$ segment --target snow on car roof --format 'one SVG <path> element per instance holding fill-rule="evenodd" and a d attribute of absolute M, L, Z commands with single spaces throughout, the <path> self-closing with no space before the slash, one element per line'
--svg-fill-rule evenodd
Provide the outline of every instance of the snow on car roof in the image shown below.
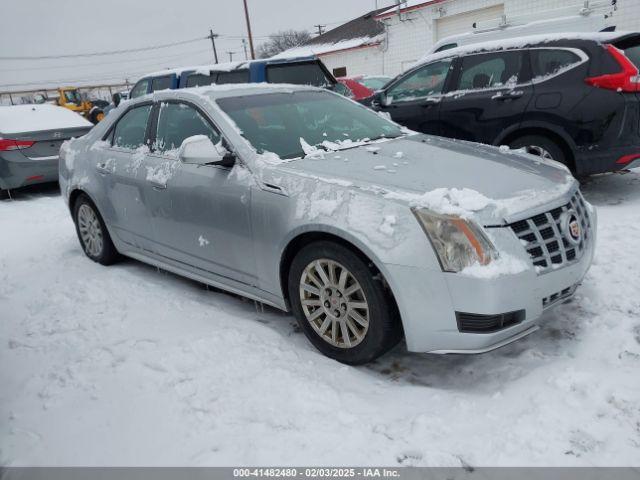
<path fill-rule="evenodd" d="M 568 32 L 566 33 L 560 33 L 542 34 L 510 38 L 506 38 L 483 42 L 473 43 L 445 50 L 440 52 L 428 54 L 418 61 L 415 66 L 443 58 L 471 53 L 479 51 L 500 50 L 520 48 L 530 45 L 554 42 L 564 40 L 592 40 L 601 43 L 609 42 L 634 32 Z"/>
<path fill-rule="evenodd" d="M 297 91 L 327 91 L 324 89 L 306 85 L 259 83 L 239 83 L 237 84 L 217 84 L 176 90 L 166 90 L 157 93 L 158 97 L 170 97 L 178 95 L 182 93 L 193 93 L 200 96 L 206 96 L 213 99 L 236 96 Z"/>
<path fill-rule="evenodd" d="M 68 128 L 93 127 L 94 126 L 80 115 L 65 108 L 53 105 L 45 104 L 40 105 L 32 104 L 6 106 L 0 107 L 0 134 L 10 134 L 26 132 L 31 132 L 51 130 L 58 130 Z"/>
<path fill-rule="evenodd" d="M 207 73 L 212 70 L 226 72 L 238 69 L 250 63 L 250 62 L 243 61 L 241 62 L 227 62 L 223 63 L 180 67 L 172 69 L 168 69 L 154 72 L 144 75 L 143 78 L 150 77 L 155 77 L 174 74 L 179 75 L 188 71 L 205 72 Z"/>
<path fill-rule="evenodd" d="M 343 50 L 372 45 L 377 45 L 383 41 L 385 35 L 378 35 L 373 37 L 367 36 L 342 40 L 338 42 L 332 43 L 311 44 L 294 47 L 271 57 L 272 59 L 287 58 L 293 58 L 303 56 L 321 55 L 325 53 Z"/>

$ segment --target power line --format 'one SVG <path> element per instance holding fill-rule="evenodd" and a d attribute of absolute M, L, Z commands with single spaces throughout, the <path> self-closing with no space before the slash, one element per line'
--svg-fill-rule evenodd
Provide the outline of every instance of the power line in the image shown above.
<path fill-rule="evenodd" d="M 54 59 L 71 58 L 88 57 L 112 55 L 128 53 L 132 53 L 160 49 L 197 42 L 209 37 L 199 37 L 197 38 L 171 43 L 137 48 L 98 52 L 59 55 L 41 56 L 18 56 L 12 57 L 4 56 L 0 56 L 0 60 L 39 60 Z"/>
<path fill-rule="evenodd" d="M 123 59 L 115 61 L 106 61 L 84 64 L 72 64 L 44 66 L 28 67 L 9 69 L 3 69 L 1 73 L 11 72 L 34 71 L 45 70 L 68 69 L 81 69 L 86 67 L 90 67 L 128 63 L 141 63 L 140 58 L 132 58 L 130 59 Z M 154 60 L 169 60 L 197 54 L 205 53 L 211 51 L 208 49 L 202 49 L 175 54 L 146 57 L 141 61 L 145 63 Z M 156 61 L 155 63 L 160 63 Z"/>

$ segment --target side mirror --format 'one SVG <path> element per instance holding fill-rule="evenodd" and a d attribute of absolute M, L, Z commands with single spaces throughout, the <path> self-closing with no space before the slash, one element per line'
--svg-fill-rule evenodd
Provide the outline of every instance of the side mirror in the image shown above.
<path fill-rule="evenodd" d="M 181 161 L 188 164 L 203 165 L 218 165 L 228 167 L 235 165 L 235 156 L 224 147 L 221 143 L 214 145 L 208 136 L 202 135 L 196 135 L 187 138 L 183 141 L 179 151 L 179 157 Z"/>
<path fill-rule="evenodd" d="M 385 90 L 376 91 L 372 98 L 371 107 L 375 109 L 379 109 L 379 108 L 388 106 L 390 103 L 389 99 L 386 94 Z"/>

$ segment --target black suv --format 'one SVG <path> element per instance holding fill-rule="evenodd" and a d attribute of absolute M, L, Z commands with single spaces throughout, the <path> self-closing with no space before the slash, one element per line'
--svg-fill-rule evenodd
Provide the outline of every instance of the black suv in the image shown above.
<path fill-rule="evenodd" d="M 583 33 L 545 39 L 541 36 L 466 46 L 430 55 L 419 65 L 400 75 L 372 98 L 371 104 L 374 109 L 388 112 L 395 121 L 417 131 L 454 138 L 496 145 L 507 145 L 513 148 L 526 148 L 529 152 L 565 163 L 577 175 L 585 175 L 640 166 L 640 34 L 602 33 L 587 34 Z"/>

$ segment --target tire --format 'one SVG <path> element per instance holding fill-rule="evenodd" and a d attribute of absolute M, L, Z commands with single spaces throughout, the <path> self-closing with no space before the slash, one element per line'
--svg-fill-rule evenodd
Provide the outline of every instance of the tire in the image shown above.
<path fill-rule="evenodd" d="M 103 110 L 98 108 L 94 108 L 90 113 L 90 118 L 89 118 L 92 123 L 95 124 L 99 123 L 104 117 L 105 116 Z"/>
<path fill-rule="evenodd" d="M 73 217 L 79 241 L 86 255 L 92 260 L 103 265 L 110 265 L 118 261 L 119 255 L 110 237 L 109 233 L 101 216 L 93 203 L 88 196 L 82 194 L 77 199 L 73 207 Z"/>
<path fill-rule="evenodd" d="M 568 166 L 566 155 L 560 146 L 554 141 L 547 137 L 540 135 L 526 135 L 513 140 L 508 146 L 513 149 L 524 148 L 531 154 L 540 156 L 554 160 Z"/>
<path fill-rule="evenodd" d="M 372 361 L 396 345 L 402 337 L 399 315 L 390 294 L 385 288 L 383 282 L 363 259 L 344 246 L 330 241 L 319 241 L 305 246 L 293 259 L 288 276 L 288 290 L 291 306 L 301 329 L 312 344 L 323 354 L 344 364 L 359 365 Z M 302 288 L 303 284 L 311 287 Z M 324 279 L 319 269 L 324 273 Z"/>
<path fill-rule="evenodd" d="M 0 189 L 0 200 L 3 200 L 9 198 L 9 194 L 8 190 L 6 190 Z"/>

